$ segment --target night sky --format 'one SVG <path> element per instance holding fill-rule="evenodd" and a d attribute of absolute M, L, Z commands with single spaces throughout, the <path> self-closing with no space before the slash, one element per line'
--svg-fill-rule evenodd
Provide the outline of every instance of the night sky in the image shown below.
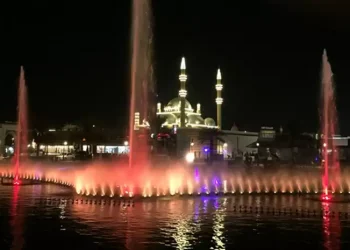
<path fill-rule="evenodd" d="M 277 126 L 298 122 L 304 131 L 316 131 L 318 127 L 318 116 L 321 56 L 323 48 L 327 49 L 336 81 L 338 110 L 340 115 L 340 129 L 343 134 L 350 134 L 350 112 L 348 103 L 350 59 L 350 5 L 334 4 L 338 1 L 315 0 L 295 1 L 246 1 L 154 0 L 154 65 L 159 102 L 165 104 L 177 95 L 179 88 L 178 76 L 181 57 L 186 56 L 188 80 L 187 84 L 188 98 L 193 107 L 200 101 L 203 116 L 216 118 L 215 95 L 215 82 L 216 70 L 220 66 L 223 77 L 223 129 L 230 129 L 234 122 L 242 129 L 257 129 L 262 125 Z M 124 132 L 127 126 L 129 100 L 131 0 L 108 1 L 78 1 L 41 2 L 25 1 L 23 5 L 13 0 L 1 8 L 1 49 L 0 53 L 1 69 L 0 73 L 1 93 L 0 120 L 16 120 L 17 77 L 21 63 L 25 66 L 29 96 L 30 123 L 32 127 L 42 128 L 68 123 L 88 123 L 103 126 L 118 127 Z"/>

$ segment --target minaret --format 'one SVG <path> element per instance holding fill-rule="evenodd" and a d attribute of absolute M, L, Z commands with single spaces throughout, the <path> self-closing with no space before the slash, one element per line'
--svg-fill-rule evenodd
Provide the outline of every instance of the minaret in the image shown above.
<path fill-rule="evenodd" d="M 134 115 L 134 130 L 139 130 L 140 122 L 140 114 L 139 112 L 135 112 Z"/>
<path fill-rule="evenodd" d="M 196 111 L 199 115 L 201 112 L 201 106 L 199 102 L 197 105 L 197 111 Z"/>
<path fill-rule="evenodd" d="M 180 99 L 180 127 L 183 128 L 185 127 L 185 99 L 187 95 L 186 86 L 186 82 L 187 78 L 186 71 L 185 58 L 183 57 L 181 61 L 181 67 L 180 65 L 181 74 L 179 75 L 180 85 L 179 95 Z"/>
<path fill-rule="evenodd" d="M 223 87 L 221 80 L 222 78 L 220 69 L 218 69 L 216 78 L 217 82 L 215 86 L 217 93 L 217 97 L 215 101 L 216 101 L 217 109 L 217 125 L 220 130 L 221 128 L 221 118 L 222 120 L 221 112 L 222 112 L 221 108 L 223 101 L 223 97 L 222 99 L 221 94 Z"/>
<path fill-rule="evenodd" d="M 157 112 L 160 113 L 161 111 L 161 103 L 157 103 Z"/>

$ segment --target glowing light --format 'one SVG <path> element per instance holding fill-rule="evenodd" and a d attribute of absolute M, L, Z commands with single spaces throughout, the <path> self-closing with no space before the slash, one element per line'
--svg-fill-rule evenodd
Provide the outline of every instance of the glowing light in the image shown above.
<path fill-rule="evenodd" d="M 124 141 L 124 146 L 128 146 L 129 144 L 129 142 L 128 141 Z"/>
<path fill-rule="evenodd" d="M 190 152 L 188 153 L 187 153 L 185 158 L 188 163 L 190 163 L 194 162 L 195 158 L 195 157 L 194 153 Z"/>
<path fill-rule="evenodd" d="M 219 97 L 217 98 L 216 99 L 216 104 L 220 104 L 219 105 L 223 103 L 223 98 Z"/>
<path fill-rule="evenodd" d="M 186 68 L 185 59 L 186 58 L 182 57 L 180 68 L 181 70 L 185 70 Z"/>
<path fill-rule="evenodd" d="M 179 90 L 179 96 L 183 98 L 185 98 L 187 95 L 187 91 L 183 89 Z"/>
<path fill-rule="evenodd" d="M 197 107 L 197 113 L 199 113 L 200 115 L 201 106 L 198 102 Z"/>
<path fill-rule="evenodd" d="M 217 91 L 222 91 L 223 87 L 223 85 L 221 84 L 216 84 L 215 87 Z"/>
<path fill-rule="evenodd" d="M 331 201 L 332 197 L 330 195 L 322 194 L 321 199 L 323 201 L 327 201 L 325 202 L 330 201 Z"/>
<path fill-rule="evenodd" d="M 217 80 L 221 80 L 222 78 L 222 77 L 220 69 L 218 69 L 216 78 Z"/>
<path fill-rule="evenodd" d="M 65 140 L 63 144 L 66 146 L 68 144 L 67 140 L 66 142 Z"/>
<path fill-rule="evenodd" d="M 185 82 L 187 79 L 187 75 L 186 74 L 182 74 L 179 76 L 179 80 L 182 82 Z M 187 95 L 187 92 L 186 93 Z"/>
<path fill-rule="evenodd" d="M 139 130 L 140 122 L 140 114 L 139 112 L 135 112 L 134 117 L 134 130 Z"/>

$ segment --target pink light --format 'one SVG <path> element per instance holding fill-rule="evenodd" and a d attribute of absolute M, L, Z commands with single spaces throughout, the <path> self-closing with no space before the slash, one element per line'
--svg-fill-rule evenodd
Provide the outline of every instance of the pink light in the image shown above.
<path fill-rule="evenodd" d="M 17 186 L 20 185 L 20 181 L 18 177 L 18 175 L 16 175 L 14 179 L 14 180 L 13 184 Z"/>
<path fill-rule="evenodd" d="M 327 201 L 325 202 L 330 201 L 331 201 L 332 197 L 330 195 L 326 194 L 322 194 L 321 196 L 321 200 L 323 201 Z"/>

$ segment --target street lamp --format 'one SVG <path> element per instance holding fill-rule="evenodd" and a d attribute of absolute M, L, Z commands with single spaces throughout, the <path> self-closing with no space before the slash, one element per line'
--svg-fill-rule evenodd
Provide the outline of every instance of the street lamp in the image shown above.
<path fill-rule="evenodd" d="M 128 141 L 124 141 L 124 146 L 128 146 L 129 142 L 128 144 Z"/>

